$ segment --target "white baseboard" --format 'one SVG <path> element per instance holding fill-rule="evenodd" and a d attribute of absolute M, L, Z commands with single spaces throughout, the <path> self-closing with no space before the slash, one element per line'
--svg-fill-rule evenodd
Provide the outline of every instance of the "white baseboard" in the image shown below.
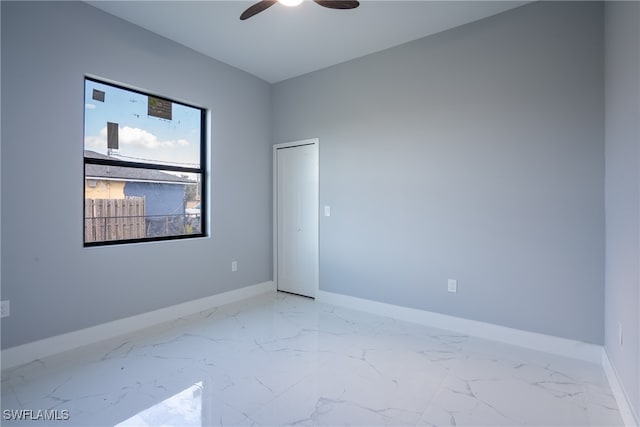
<path fill-rule="evenodd" d="M 215 307 L 231 303 L 266 293 L 275 291 L 274 281 L 269 281 L 257 284 L 156 310 L 138 315 L 59 335 L 10 348 L 1 351 L 1 359 L 2 369 L 12 368 L 32 361 L 112 338 L 200 312 Z"/>
<path fill-rule="evenodd" d="M 603 350 L 602 363 L 603 367 L 620 412 L 621 416 L 626 427 L 636 427 L 640 426 L 640 418 L 634 412 L 628 398 L 620 381 L 617 372 L 611 363 L 606 351 L 607 350 Z"/>
<path fill-rule="evenodd" d="M 317 301 L 367 312 L 396 319 L 457 332 L 472 336 L 506 343 L 549 353 L 595 363 L 602 364 L 603 346 L 547 335 L 505 327 L 487 323 L 421 310 L 394 305 L 319 290 L 316 299 Z"/>

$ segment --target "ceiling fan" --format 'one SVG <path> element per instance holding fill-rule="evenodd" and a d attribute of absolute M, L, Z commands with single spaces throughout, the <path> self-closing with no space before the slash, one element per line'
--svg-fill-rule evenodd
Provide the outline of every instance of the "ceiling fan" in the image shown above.
<path fill-rule="evenodd" d="M 277 3 L 283 4 L 287 6 L 297 6 L 304 0 L 262 0 L 248 8 L 240 15 L 240 20 L 245 20 L 263 11 Z M 359 1 L 353 0 L 312 0 L 317 4 L 324 7 L 334 9 L 353 9 L 359 7 Z"/>

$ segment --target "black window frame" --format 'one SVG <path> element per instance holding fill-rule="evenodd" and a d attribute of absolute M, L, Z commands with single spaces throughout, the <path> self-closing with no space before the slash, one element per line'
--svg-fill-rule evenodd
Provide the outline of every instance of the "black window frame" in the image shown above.
<path fill-rule="evenodd" d="M 83 219 L 82 223 L 83 229 L 83 247 L 90 247 L 122 245 L 137 243 L 181 240 L 207 237 L 208 233 L 206 220 L 208 211 L 207 190 L 207 132 L 207 109 L 163 96 L 117 84 L 89 76 L 85 76 L 83 80 L 84 89 L 82 94 L 86 93 L 86 83 L 90 81 L 139 94 L 145 96 L 192 108 L 200 111 L 200 168 L 167 165 L 155 163 L 144 163 L 113 159 L 93 158 L 84 156 L 85 146 L 85 129 L 86 111 L 83 116 Z M 86 242 L 85 228 L 86 195 L 86 168 L 88 164 L 134 168 L 150 170 L 171 171 L 189 173 L 195 173 L 200 175 L 200 232 L 188 234 L 113 240 Z"/>

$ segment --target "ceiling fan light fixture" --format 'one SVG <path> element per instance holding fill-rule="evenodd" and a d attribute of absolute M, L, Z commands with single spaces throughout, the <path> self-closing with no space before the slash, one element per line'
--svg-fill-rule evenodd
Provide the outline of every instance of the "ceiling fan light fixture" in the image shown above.
<path fill-rule="evenodd" d="M 297 6 L 301 4 L 304 0 L 260 0 L 260 1 L 252 5 L 243 12 L 240 17 L 240 20 L 245 20 L 269 8 L 277 3 L 290 7 Z M 313 0 L 317 5 L 331 9 L 356 9 L 360 4 L 358 0 Z"/>
<path fill-rule="evenodd" d="M 279 3 L 285 6 L 292 7 L 300 5 L 303 1 L 304 0 L 278 0 Z"/>

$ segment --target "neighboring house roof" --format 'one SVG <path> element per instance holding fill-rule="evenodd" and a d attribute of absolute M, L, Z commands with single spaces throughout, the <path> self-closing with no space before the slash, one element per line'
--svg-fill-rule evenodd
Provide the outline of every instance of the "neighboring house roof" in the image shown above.
<path fill-rule="evenodd" d="M 126 167 L 91 164 L 85 164 L 85 179 L 110 180 L 125 181 L 148 182 L 174 184 L 195 184 L 196 182 L 188 178 L 182 177 L 157 170 Z M 115 159 L 106 155 L 85 149 L 84 154 L 85 158 L 106 159 Z"/>

